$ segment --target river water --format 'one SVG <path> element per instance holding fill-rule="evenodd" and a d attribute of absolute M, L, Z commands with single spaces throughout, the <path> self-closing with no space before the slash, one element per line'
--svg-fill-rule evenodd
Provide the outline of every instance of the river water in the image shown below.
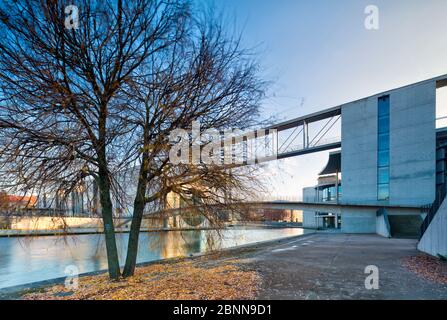
<path fill-rule="evenodd" d="M 102 270 L 107 268 L 107 263 L 104 239 L 102 234 L 85 235 L 49 236 L 20 238 L 16 237 L 6 238 L 0 238 L 0 288 L 2 288 L 66 276 L 70 269 L 74 268 L 80 273 Z M 148 232 L 141 234 L 138 255 L 138 262 L 147 262 L 155 260 L 183 256 L 262 241 L 284 238 L 304 234 L 305 230 L 298 228 L 267 229 L 261 228 L 230 228 L 222 231 L 220 235 L 213 231 L 208 230 L 192 231 Z M 117 234 L 117 242 L 121 263 L 124 263 L 128 234 Z"/>

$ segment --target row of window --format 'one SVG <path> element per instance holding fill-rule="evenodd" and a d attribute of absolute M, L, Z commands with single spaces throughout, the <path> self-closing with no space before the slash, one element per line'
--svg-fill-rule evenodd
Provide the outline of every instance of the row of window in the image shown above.
<path fill-rule="evenodd" d="M 335 201 L 337 196 L 335 186 L 329 186 L 331 187 L 326 187 L 322 189 L 322 201 L 324 202 L 331 201 Z M 341 185 L 339 185 L 338 188 L 338 192 L 339 200 L 341 197 Z"/>
<path fill-rule="evenodd" d="M 380 201 L 389 199 L 389 176 L 390 154 L 389 150 L 390 146 L 390 96 L 388 95 L 379 98 L 378 101 L 378 162 L 377 167 L 378 177 L 377 175 L 378 187 L 377 194 Z"/>

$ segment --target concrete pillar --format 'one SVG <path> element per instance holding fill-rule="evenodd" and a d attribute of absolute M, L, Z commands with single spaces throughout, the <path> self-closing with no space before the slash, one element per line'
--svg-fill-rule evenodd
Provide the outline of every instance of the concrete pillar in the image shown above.
<path fill-rule="evenodd" d="M 173 218 L 173 227 L 176 228 L 178 227 L 178 217 L 179 217 L 178 215 L 174 215 Z"/>
<path fill-rule="evenodd" d="M 305 121 L 303 121 L 303 149 L 309 148 L 308 147 L 309 143 L 308 132 L 308 123 Z"/>
<path fill-rule="evenodd" d="M 338 205 L 339 201 L 339 189 L 338 191 L 339 187 L 338 189 L 339 183 L 339 174 L 337 169 L 336 174 L 336 183 L 335 187 L 336 191 L 335 189 L 336 193 L 336 202 Z"/>

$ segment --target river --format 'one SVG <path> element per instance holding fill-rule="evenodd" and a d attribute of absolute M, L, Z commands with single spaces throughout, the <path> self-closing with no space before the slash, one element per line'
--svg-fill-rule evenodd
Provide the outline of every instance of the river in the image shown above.
<path fill-rule="evenodd" d="M 3 288 L 66 276 L 67 267 L 74 268 L 80 273 L 102 270 L 107 268 L 107 263 L 104 239 L 102 234 L 88 234 L 84 235 L 53 236 L 0 238 L 0 288 Z M 305 230 L 298 228 L 282 228 L 278 229 L 256 228 L 230 228 L 222 231 L 219 237 L 214 230 L 189 231 L 147 232 L 141 234 L 138 255 L 138 262 L 147 262 L 156 260 L 183 256 L 262 241 L 284 238 L 304 234 Z M 117 234 L 117 242 L 120 258 L 120 263 L 123 264 L 125 258 L 124 254 L 127 245 L 128 233 Z"/>

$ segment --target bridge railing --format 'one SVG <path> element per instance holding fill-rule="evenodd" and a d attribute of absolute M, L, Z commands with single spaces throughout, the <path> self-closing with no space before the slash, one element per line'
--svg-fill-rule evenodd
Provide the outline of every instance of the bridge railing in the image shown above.
<path fill-rule="evenodd" d="M 277 195 L 276 195 L 272 195 L 270 196 L 258 197 L 246 200 L 248 202 L 268 202 L 279 201 L 294 202 L 298 202 L 302 201 L 302 198 L 298 196 Z"/>

